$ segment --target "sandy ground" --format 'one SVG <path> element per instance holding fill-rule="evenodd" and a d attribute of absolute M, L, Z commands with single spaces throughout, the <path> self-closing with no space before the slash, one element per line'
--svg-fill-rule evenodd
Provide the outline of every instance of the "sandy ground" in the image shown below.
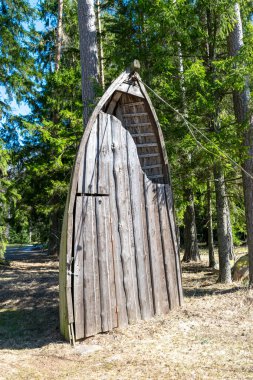
<path fill-rule="evenodd" d="M 166 379 L 170 380 L 207 379 L 238 379 L 242 380 L 253 379 L 253 294 L 239 283 L 231 285 L 217 285 L 216 280 L 217 275 L 208 269 L 204 259 L 201 264 L 186 264 L 183 268 L 184 293 L 185 297 L 183 307 L 165 316 L 157 317 L 149 321 L 142 321 L 123 330 L 117 329 L 110 333 L 98 335 L 72 347 L 63 341 L 59 333 L 58 320 L 58 262 L 49 258 L 46 254 L 26 248 L 9 251 L 8 255 L 11 260 L 11 268 L 0 268 L 0 379 L 88 379 L 104 380 L 111 379 Z"/>

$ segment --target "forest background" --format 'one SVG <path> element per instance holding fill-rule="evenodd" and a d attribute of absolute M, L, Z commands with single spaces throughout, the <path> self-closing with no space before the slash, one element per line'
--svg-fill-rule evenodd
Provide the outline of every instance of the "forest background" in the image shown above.
<path fill-rule="evenodd" d="M 252 138 L 250 133 L 252 129 L 250 91 L 252 87 L 253 51 L 252 1 L 245 0 L 238 2 L 225 0 L 167 1 L 159 0 L 96 1 L 95 10 L 97 17 L 97 35 L 99 49 L 99 83 L 94 81 L 96 100 L 100 97 L 105 87 L 137 57 L 141 63 L 141 76 L 144 82 L 184 117 L 150 93 L 164 133 L 171 170 L 177 220 L 181 244 L 185 248 L 184 261 L 199 260 L 198 242 L 209 244 L 209 266 L 214 266 L 214 241 L 218 244 L 221 282 L 231 282 L 230 260 L 233 256 L 233 245 L 248 242 L 251 267 L 253 254 L 250 230 L 253 226 L 253 202 L 249 201 L 253 194 L 253 165 L 251 159 Z M 0 220 L 1 255 L 4 251 L 6 243 L 25 243 L 36 242 L 48 244 L 49 254 L 58 254 L 64 207 L 74 159 L 83 131 L 83 111 L 77 0 L 50 0 L 33 2 L 25 0 L 2 0 L 0 4 L 0 37 L 1 41 L 0 60 L 1 71 L 0 78 L 1 98 L 0 195 L 1 205 Z M 27 106 L 27 114 L 23 115 L 13 111 L 13 101 Z M 253 281 L 253 269 L 249 281 Z"/>

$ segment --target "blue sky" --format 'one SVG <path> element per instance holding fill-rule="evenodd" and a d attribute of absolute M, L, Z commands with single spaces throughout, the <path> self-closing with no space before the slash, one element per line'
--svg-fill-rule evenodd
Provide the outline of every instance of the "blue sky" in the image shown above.
<path fill-rule="evenodd" d="M 18 105 L 15 99 L 13 99 L 13 100 L 10 104 L 12 111 L 13 114 L 18 115 L 24 116 L 30 113 L 30 109 L 28 105 L 23 102 L 19 104 Z M 0 97 L 3 102 L 7 100 L 7 97 L 5 89 L 3 86 L 0 86 Z"/>
<path fill-rule="evenodd" d="M 19 115 L 24 116 L 30 113 L 30 109 L 28 105 L 24 103 L 17 104 L 17 103 L 15 100 L 11 103 L 12 111 L 15 115 Z"/>

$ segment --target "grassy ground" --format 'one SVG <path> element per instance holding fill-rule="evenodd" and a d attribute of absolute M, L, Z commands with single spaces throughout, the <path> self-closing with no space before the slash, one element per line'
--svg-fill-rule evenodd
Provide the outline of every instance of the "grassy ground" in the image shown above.
<path fill-rule="evenodd" d="M 57 301 L 58 264 L 56 260 L 49 259 L 45 254 L 37 252 L 35 256 L 26 256 L 20 251 L 10 267 L 0 269 L 1 298 L 0 315 L 0 345 L 1 349 L 0 362 L 0 379 L 49 379 L 97 379 L 101 380 L 114 379 L 166 379 L 170 380 L 207 379 L 238 379 L 242 380 L 253 379 L 253 336 L 252 332 L 253 302 L 253 294 L 240 284 L 222 285 L 216 283 L 217 274 L 207 268 L 205 258 L 201 264 L 184 264 L 183 269 L 183 276 L 185 300 L 184 306 L 166 316 L 158 317 L 146 322 L 142 321 L 123 330 L 118 329 L 108 334 L 101 334 L 89 339 L 73 348 L 68 344 L 63 342 L 59 333 Z"/>

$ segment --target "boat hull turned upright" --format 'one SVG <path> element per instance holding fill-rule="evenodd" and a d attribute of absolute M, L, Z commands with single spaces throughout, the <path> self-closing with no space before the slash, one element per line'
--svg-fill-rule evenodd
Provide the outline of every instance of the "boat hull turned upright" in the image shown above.
<path fill-rule="evenodd" d="M 138 74 L 126 71 L 116 79 L 102 97 L 92 114 L 83 135 L 77 155 L 72 175 L 66 206 L 62 231 L 60 259 L 60 319 L 61 331 L 65 338 L 74 341 L 132 323 L 140 319 L 147 319 L 158 314 L 165 314 L 182 303 L 182 286 L 173 208 L 173 199 L 171 189 L 167 157 L 163 138 L 156 114 Z"/>

